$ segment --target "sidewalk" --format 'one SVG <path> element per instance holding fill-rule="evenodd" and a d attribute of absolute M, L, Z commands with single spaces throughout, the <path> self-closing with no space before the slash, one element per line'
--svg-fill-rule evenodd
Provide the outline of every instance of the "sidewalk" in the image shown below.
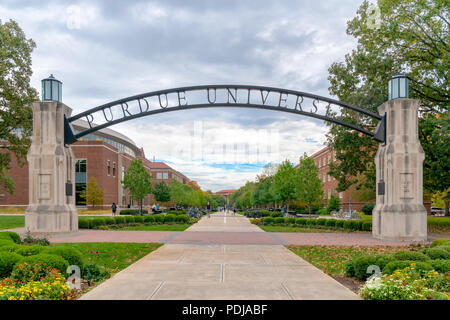
<path fill-rule="evenodd" d="M 215 300 L 220 299 L 251 299 L 262 300 L 311 299 L 360 299 L 357 295 L 339 283 L 282 246 L 276 238 L 249 223 L 248 219 L 239 216 L 233 217 L 214 214 L 210 218 L 204 217 L 196 224 L 187 230 L 176 235 L 163 246 L 112 277 L 80 298 L 82 300 L 96 299 L 100 300 L 125 299 L 178 299 L 182 300 L 201 299 Z M 258 239 L 265 244 L 248 244 L 249 239 Z M 200 240 L 202 237 L 202 241 L 187 243 L 190 240 Z M 231 236 L 235 244 L 228 244 Z"/>

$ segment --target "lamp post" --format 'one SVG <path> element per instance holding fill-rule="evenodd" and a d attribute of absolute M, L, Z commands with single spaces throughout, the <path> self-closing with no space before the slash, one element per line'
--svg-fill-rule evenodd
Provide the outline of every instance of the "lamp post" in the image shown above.
<path fill-rule="evenodd" d="M 408 77 L 402 74 L 397 74 L 389 80 L 388 87 L 388 100 L 391 100 L 399 98 L 409 98 L 409 81 Z"/>
<path fill-rule="evenodd" d="M 44 79 L 41 80 L 42 86 L 42 101 L 53 101 L 62 102 L 62 82 L 58 80 L 51 74 L 48 78 Z"/>

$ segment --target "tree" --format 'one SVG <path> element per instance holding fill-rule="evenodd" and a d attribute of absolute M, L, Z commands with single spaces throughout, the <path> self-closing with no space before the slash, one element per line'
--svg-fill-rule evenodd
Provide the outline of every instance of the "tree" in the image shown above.
<path fill-rule="evenodd" d="M 304 156 L 300 158 L 299 166 L 297 170 L 299 182 L 298 183 L 298 192 L 299 198 L 303 201 L 308 205 L 309 213 L 311 213 L 311 209 L 313 204 L 318 202 L 322 199 L 323 195 L 323 190 L 321 181 L 318 176 L 318 169 L 314 163 L 314 159 L 308 158 L 305 153 Z"/>
<path fill-rule="evenodd" d="M 226 204 L 226 200 L 224 196 L 219 194 L 215 194 L 217 195 L 212 195 L 213 202 L 214 200 L 216 204 L 218 206 L 224 207 Z"/>
<path fill-rule="evenodd" d="M 143 198 L 152 192 L 152 186 L 151 179 L 152 177 L 147 171 L 143 165 L 141 159 L 136 159 L 131 162 L 130 166 L 126 172 L 124 178 L 122 182 L 125 188 L 129 190 L 133 198 L 139 201 L 140 208 L 140 212 L 142 215 L 142 202 Z"/>
<path fill-rule="evenodd" d="M 332 211 L 338 211 L 340 208 L 340 200 L 336 195 L 334 192 L 330 197 L 329 201 L 328 199 L 327 213 L 329 213 Z"/>
<path fill-rule="evenodd" d="M 256 185 L 256 187 L 253 193 L 253 200 L 256 205 L 267 205 L 273 202 L 274 202 L 274 197 L 273 197 L 271 189 L 272 183 L 271 179 L 269 177 L 262 180 L 260 180 Z"/>
<path fill-rule="evenodd" d="M 347 33 L 358 40 L 357 48 L 345 56 L 345 61 L 333 63 L 329 69 L 330 93 L 342 101 L 355 105 L 373 112 L 377 112 L 377 107 L 386 101 L 388 92 L 387 86 L 390 78 L 398 72 L 406 73 L 411 80 L 410 96 L 421 100 L 419 128 L 421 142 L 426 154 L 424 171 L 424 187 L 433 192 L 438 185 L 431 183 L 437 175 L 443 176 L 441 171 L 432 169 L 434 163 L 438 162 L 440 167 L 449 169 L 450 160 L 448 156 L 450 145 L 442 139 L 431 144 L 426 140 L 434 134 L 423 134 L 424 127 L 429 127 L 436 136 L 448 136 L 448 126 L 433 126 L 434 119 L 448 118 L 448 107 L 450 103 L 449 77 L 450 63 L 449 30 L 449 12 L 446 0 L 413 0 L 409 1 L 391 0 L 379 0 L 380 17 L 379 22 L 374 24 L 373 13 L 369 8 L 369 4 L 366 0 L 358 10 L 357 16 L 348 23 Z M 379 145 L 369 137 L 338 125 L 330 124 L 330 130 L 327 136 L 328 146 L 336 152 L 336 161 L 331 164 L 329 174 L 339 181 L 338 190 L 342 191 L 347 189 L 353 184 L 375 191 L 375 168 L 373 158 Z M 355 113 L 342 109 L 341 120 L 373 128 L 377 124 L 367 117 L 357 117 Z M 438 184 L 441 191 L 448 188 L 450 179 Z M 433 150 L 440 149 L 440 158 L 435 158 Z M 355 179 L 360 174 L 365 175 L 366 179 Z"/>
<path fill-rule="evenodd" d="M 30 137 L 32 132 L 32 111 L 30 107 L 31 103 L 38 100 L 38 95 L 36 90 L 30 86 L 30 78 L 32 74 L 31 63 L 31 53 L 35 47 L 35 43 L 31 39 L 27 39 L 24 33 L 17 23 L 11 20 L 2 24 L 0 19 L 0 139 L 2 142 L 0 146 L 1 150 L 0 155 L 0 186 L 4 188 L 8 193 L 13 194 L 15 190 L 14 182 L 7 174 L 10 168 L 11 154 L 14 154 L 20 166 L 23 166 L 26 162 L 26 155 L 31 143 Z"/>
<path fill-rule="evenodd" d="M 165 183 L 163 182 L 161 182 L 156 185 L 154 190 L 152 192 L 154 196 L 156 201 L 162 202 L 166 202 L 170 201 L 170 196 L 169 189 Z"/>
<path fill-rule="evenodd" d="M 103 198 L 104 192 L 98 185 L 97 180 L 93 177 L 91 178 L 90 178 L 88 183 L 85 188 L 85 192 L 81 193 L 80 196 L 85 201 L 83 202 L 91 204 L 93 208 L 97 205 L 103 204 Z"/>
<path fill-rule="evenodd" d="M 289 160 L 285 160 L 279 167 L 278 170 L 274 176 L 272 187 L 273 193 L 276 199 L 282 202 L 287 204 L 287 210 L 289 210 L 290 201 L 297 199 L 298 195 L 297 190 L 299 181 L 297 171 Z"/>

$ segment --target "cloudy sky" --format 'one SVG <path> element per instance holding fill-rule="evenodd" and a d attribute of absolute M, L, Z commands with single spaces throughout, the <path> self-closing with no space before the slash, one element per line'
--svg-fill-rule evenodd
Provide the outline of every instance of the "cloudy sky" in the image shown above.
<path fill-rule="evenodd" d="M 63 102 L 73 109 L 73 114 L 121 98 L 155 90 L 194 85 L 221 84 L 246 84 L 270 86 L 308 92 L 328 97 L 327 69 L 333 61 L 339 61 L 355 47 L 355 41 L 345 34 L 346 22 L 354 16 L 362 0 L 291 0 L 281 1 L 251 0 L 224 0 L 111 1 L 49 1 L 0 0 L 0 20 L 15 19 L 37 46 L 33 53 L 33 70 L 32 85 L 40 91 L 40 80 L 52 73 L 63 82 Z M 265 164 L 288 159 L 295 163 L 303 153 L 311 154 L 323 147 L 327 128 L 323 122 L 287 113 L 262 110 L 212 108 L 164 113 L 118 124 L 111 128 L 124 134 L 144 148 L 147 158 L 163 161 L 197 181 L 203 189 L 218 190 L 238 187 L 248 180 L 253 180 Z"/>

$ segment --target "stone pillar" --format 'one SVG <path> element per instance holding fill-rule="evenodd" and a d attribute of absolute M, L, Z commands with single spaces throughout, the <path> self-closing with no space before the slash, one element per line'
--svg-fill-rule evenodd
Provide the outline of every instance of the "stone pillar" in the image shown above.
<path fill-rule="evenodd" d="M 25 216 L 25 228 L 35 235 L 49 235 L 57 233 L 63 233 L 74 232 L 78 230 L 78 215 L 75 205 L 74 185 L 75 181 L 74 164 L 75 159 L 71 148 L 64 145 L 64 116 L 69 117 L 72 110 L 64 104 L 56 101 L 47 101 L 32 103 L 33 117 L 33 130 L 32 143 L 27 155 L 29 170 L 29 203 Z"/>
<path fill-rule="evenodd" d="M 394 99 L 386 102 L 378 108 L 380 115 L 386 114 L 386 143 L 379 146 L 375 159 L 377 186 L 376 205 L 373 211 L 373 222 L 372 231 L 375 238 L 384 240 L 407 241 L 423 241 L 427 239 L 427 213 L 423 203 L 423 162 L 425 155 L 420 143 L 418 135 L 418 114 L 419 100 L 407 99 Z"/>

